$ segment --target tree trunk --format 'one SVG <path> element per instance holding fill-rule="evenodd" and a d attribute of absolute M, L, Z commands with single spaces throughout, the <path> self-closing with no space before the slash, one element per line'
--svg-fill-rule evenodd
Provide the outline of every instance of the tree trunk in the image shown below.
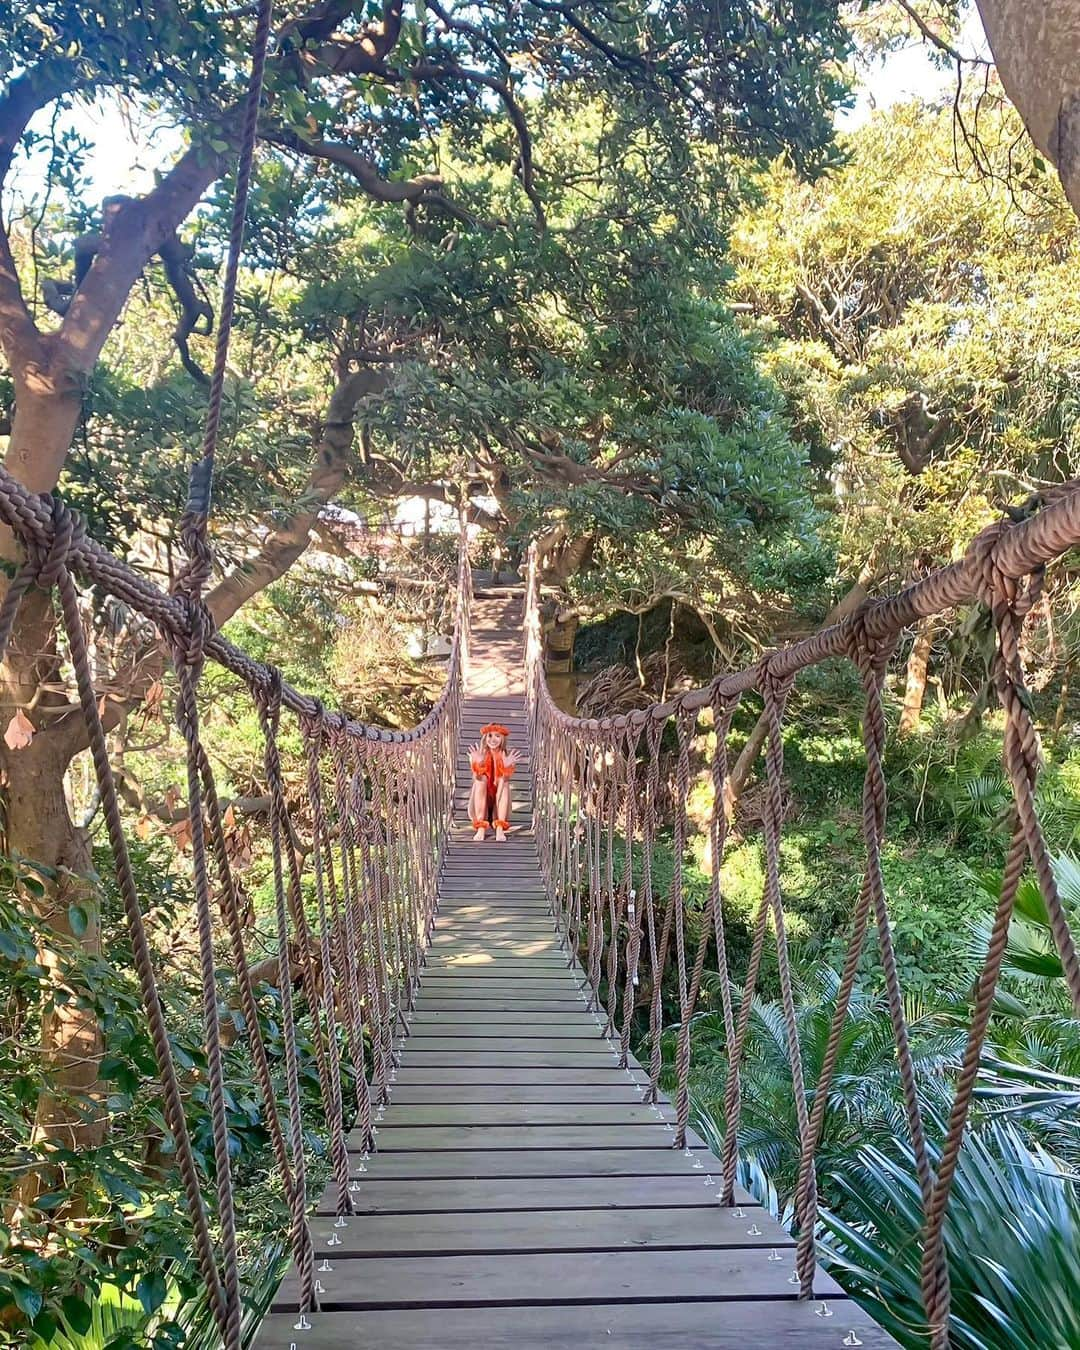
<path fill-rule="evenodd" d="M 3 770 L 5 851 L 20 864 L 38 864 L 25 870 L 45 886 L 43 897 L 22 886 L 21 901 L 43 929 L 38 959 L 56 988 L 63 983 L 61 947 L 72 943 L 95 955 L 102 948 L 98 899 L 88 879 L 91 868 L 88 836 L 71 819 L 65 793 L 65 777 L 71 757 L 75 724 L 64 695 L 56 645 L 55 621 L 51 598 L 32 588 L 24 597 L 0 679 L 0 765 Z M 41 1038 L 41 1065 L 47 1086 L 37 1100 L 31 1142 L 80 1149 L 97 1147 L 104 1139 L 105 1115 L 94 1106 L 103 1035 L 93 1014 L 70 1003 L 55 1002 L 45 991 Z M 28 486 L 41 492 L 55 486 L 56 466 L 62 463 L 78 420 L 79 401 L 45 382 L 43 394 L 33 394 L 23 383 L 12 429 L 7 465 Z M 35 728 L 31 743 L 14 750 L 2 736 L 18 711 Z M 31 1173 L 17 1187 L 17 1201 L 28 1205 L 49 1183 L 48 1173 Z M 5 528 L 0 550 L 10 561 L 21 558 L 21 548 Z M 85 933 L 74 935 L 69 909 L 77 901 L 86 917 Z"/>
<path fill-rule="evenodd" d="M 80 386 L 75 378 L 57 377 L 32 367 L 27 372 L 15 372 L 15 408 L 4 466 L 25 487 L 36 493 L 53 491 L 80 420 L 82 405 Z M 0 555 L 10 562 L 22 556 L 9 530 L 0 524 Z"/>
<path fill-rule="evenodd" d="M 1068 708 L 1068 700 L 1070 688 L 1070 678 L 1071 668 L 1067 665 L 1063 672 L 1061 685 L 1052 726 L 1053 735 L 1059 734 L 1064 724 Z"/>
<path fill-rule="evenodd" d="M 928 664 L 933 642 L 935 624 L 929 619 L 924 619 L 917 629 L 907 664 L 904 700 L 897 733 L 901 736 L 910 735 L 919 727 L 926 689 Z"/>
<path fill-rule="evenodd" d="M 573 646 L 580 620 L 575 610 L 557 611 L 550 625 L 545 628 L 544 661 L 548 687 L 556 706 L 571 716 L 576 714 L 576 690 L 573 669 Z"/>
<path fill-rule="evenodd" d="M 354 437 L 354 425 L 359 403 L 362 398 L 385 387 L 388 377 L 384 370 L 363 369 L 343 376 L 338 382 L 329 402 L 326 417 L 306 486 L 300 498 L 302 507 L 268 534 L 257 552 L 241 564 L 208 593 L 206 602 L 218 626 L 222 625 L 248 601 L 286 573 L 309 546 L 311 534 L 322 509 L 340 490 L 344 484 Z"/>
<path fill-rule="evenodd" d="M 44 732 L 24 749 L 6 754 L 8 849 L 31 877 L 43 879 L 44 896 L 21 886 L 21 902 L 36 917 L 41 933 L 37 957 L 54 989 L 68 985 L 64 948 L 80 947 L 89 955 L 101 954 L 101 936 L 98 899 L 89 882 L 91 856 L 88 835 L 71 821 L 64 792 L 65 751 Z M 44 1086 L 37 1100 L 30 1145 L 47 1149 L 49 1145 L 80 1151 L 98 1147 L 105 1138 L 106 1119 L 97 1085 L 104 1040 L 97 1017 L 76 1000 L 54 1001 L 46 994 L 41 1030 L 41 1067 Z M 38 1194 L 54 1185 L 51 1169 L 45 1168 L 22 1176 L 14 1194 L 16 1206 L 32 1205 Z M 71 906 L 77 902 L 86 918 L 86 930 L 77 936 L 72 926 Z M 45 877 L 26 863 L 38 863 Z"/>
<path fill-rule="evenodd" d="M 1080 215 L 1080 0 L 976 0 L 1003 87 L 1017 109 L 1035 145 L 1056 166 L 1069 201 Z"/>

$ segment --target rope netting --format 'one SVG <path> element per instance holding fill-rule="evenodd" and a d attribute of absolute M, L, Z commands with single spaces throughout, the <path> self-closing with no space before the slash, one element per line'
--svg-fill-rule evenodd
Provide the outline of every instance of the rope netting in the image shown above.
<path fill-rule="evenodd" d="M 56 497 L 33 495 L 0 469 L 0 519 L 11 528 L 27 554 L 0 607 L 0 660 L 5 659 L 21 601 L 32 585 L 55 594 L 94 769 L 162 1088 L 163 1104 L 192 1223 L 195 1252 L 224 1347 L 241 1346 L 241 1300 L 222 1044 L 223 1009 L 215 977 L 217 943 L 226 945 L 236 977 L 243 1024 L 267 1129 L 291 1215 L 291 1245 L 300 1281 L 300 1319 L 318 1303 L 307 1203 L 296 988 L 307 1006 L 340 1223 L 352 1212 L 345 1127 L 353 1118 L 362 1150 L 375 1149 L 375 1115 L 388 1098 L 433 921 L 439 870 L 451 820 L 454 764 L 463 695 L 471 583 L 464 531 L 459 546 L 455 624 L 444 689 L 426 718 L 412 731 L 393 732 L 366 725 L 289 687 L 276 667 L 255 661 L 213 631 L 197 592 L 167 596 L 88 538 L 81 519 Z M 75 580 L 96 586 L 150 621 L 175 661 L 178 721 L 184 742 L 207 1058 L 206 1083 L 214 1147 L 215 1206 L 211 1217 L 184 1107 L 192 1086 L 178 1071 L 155 979 L 153 945 L 133 871 Z M 246 948 L 247 923 L 231 865 L 225 820 L 210 759 L 200 734 L 196 701 L 202 667 L 208 657 L 238 676 L 253 702 L 262 731 L 273 893 L 272 943 L 276 953 L 287 1106 L 281 1119 Z M 283 715 L 294 717 L 306 752 L 305 784 L 299 804 L 287 793 L 280 746 Z M 356 1101 L 344 1101 L 341 1050 L 348 1056 Z M 299 848 L 300 818 L 310 823 L 310 848 Z"/>
<path fill-rule="evenodd" d="M 768 940 L 775 950 L 799 1144 L 798 1180 L 793 1197 L 797 1279 L 802 1297 L 813 1296 L 818 1205 L 815 1160 L 859 965 L 871 926 L 876 935 L 923 1212 L 922 1296 L 933 1350 L 948 1347 L 950 1294 L 944 1244 L 946 1216 L 1019 884 L 1030 863 L 1041 889 L 1074 1009 L 1080 1017 L 1080 964 L 1034 802 L 1041 755 L 1019 648 L 1025 616 L 1040 595 L 1045 565 L 1080 542 L 1080 484 L 1074 481 L 1044 496 L 1039 512 L 1019 522 L 1002 521 L 976 536 L 963 559 L 891 597 L 870 600 L 843 622 L 767 655 L 756 664 L 649 708 L 601 719 L 577 719 L 556 707 L 544 676 L 541 580 L 535 545 L 530 555 L 527 607 L 527 687 L 535 781 L 535 833 L 548 893 L 571 964 L 582 956 L 593 1010 L 605 1009 L 607 1035 L 618 1034 L 626 1066 L 640 980 L 648 979 L 649 1101 L 659 1092 L 664 979 L 673 980 L 678 1011 L 675 1053 L 675 1148 L 684 1149 L 690 1109 L 691 1031 L 710 948 L 715 950 L 727 1062 L 720 1203 L 734 1204 L 744 1059 L 750 1016 Z M 970 1024 L 941 1149 L 930 1147 L 920 1103 L 880 859 L 886 819 L 884 680 L 890 658 L 905 627 L 972 600 L 988 606 L 996 634 L 992 677 L 1005 718 L 1004 764 L 1011 790 L 1010 845 L 986 958 L 973 994 Z M 823 1062 L 812 1094 L 807 1089 L 799 1046 L 795 987 L 789 951 L 780 850 L 785 811 L 783 726 L 789 698 L 798 672 L 838 656 L 852 662 L 862 684 L 865 767 L 861 818 L 865 860 Z M 740 997 L 735 996 L 725 933 L 721 873 L 729 831 L 724 806 L 729 736 L 739 700 L 752 690 L 762 697 L 767 728 L 763 825 L 765 876 Z M 704 714 L 716 736 L 710 759 L 709 884 L 704 910 L 691 924 L 683 894 L 693 736 Z M 658 894 L 653 875 L 663 805 L 670 797 L 673 870 L 667 895 Z M 675 745 L 674 782 L 661 783 L 660 740 L 671 723 Z"/>

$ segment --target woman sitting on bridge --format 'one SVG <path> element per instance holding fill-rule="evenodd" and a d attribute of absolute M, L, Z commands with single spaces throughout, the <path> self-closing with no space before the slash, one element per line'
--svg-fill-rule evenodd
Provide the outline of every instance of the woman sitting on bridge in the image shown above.
<path fill-rule="evenodd" d="M 519 760 L 518 752 L 506 750 L 509 730 L 496 722 L 482 727 L 480 742 L 470 748 L 470 763 L 474 780 L 470 800 L 471 821 L 475 830 L 474 841 L 484 841 L 489 823 L 494 825 L 496 841 L 505 841 L 511 807 L 510 779 Z"/>

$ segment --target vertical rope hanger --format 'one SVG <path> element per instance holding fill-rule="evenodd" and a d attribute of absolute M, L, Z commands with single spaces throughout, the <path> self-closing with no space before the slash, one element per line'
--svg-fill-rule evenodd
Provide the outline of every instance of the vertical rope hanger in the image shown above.
<path fill-rule="evenodd" d="M 242 1313 L 220 1016 L 218 1006 L 208 854 L 203 797 L 202 751 L 196 695 L 208 639 L 213 633 L 213 621 L 203 601 L 203 590 L 213 568 L 208 533 L 213 468 L 219 431 L 228 348 L 235 309 L 235 298 L 272 12 L 272 0 L 261 0 L 257 18 L 253 57 L 246 95 L 222 302 L 201 458 L 192 468 L 187 507 L 179 529 L 187 560 L 176 579 L 173 592 L 187 603 L 189 631 L 172 645 L 178 683 L 177 720 L 186 744 L 188 807 L 192 839 L 193 881 L 197 918 L 200 972 L 207 1059 L 207 1083 L 213 1143 L 221 1248 L 222 1306 L 218 1312 L 219 1330 L 226 1350 L 240 1350 Z"/>

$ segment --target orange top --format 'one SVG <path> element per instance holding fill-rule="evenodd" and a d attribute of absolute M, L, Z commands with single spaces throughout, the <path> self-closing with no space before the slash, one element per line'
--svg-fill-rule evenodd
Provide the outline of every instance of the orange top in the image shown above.
<path fill-rule="evenodd" d="M 512 776 L 515 766 L 507 761 L 506 752 L 501 749 L 485 751 L 480 757 L 470 756 L 470 762 L 474 778 L 480 780 L 487 779 L 489 792 L 493 792 L 498 781 Z"/>

